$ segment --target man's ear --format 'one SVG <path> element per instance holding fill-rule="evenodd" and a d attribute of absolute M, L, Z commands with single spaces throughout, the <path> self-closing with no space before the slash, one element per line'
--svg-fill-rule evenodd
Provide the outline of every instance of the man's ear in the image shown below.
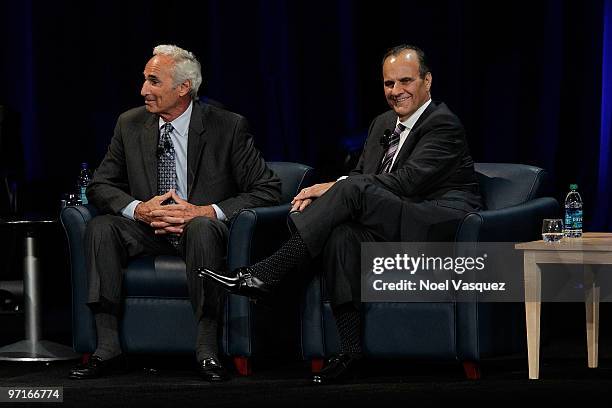
<path fill-rule="evenodd" d="M 191 81 L 189 80 L 185 80 L 183 83 L 179 84 L 179 96 L 181 96 L 181 97 L 186 95 L 190 92 L 191 88 Z"/>
<path fill-rule="evenodd" d="M 432 77 L 431 72 L 428 72 L 426 75 L 424 80 L 426 84 L 427 90 L 428 91 L 430 90 L 432 82 Z"/>

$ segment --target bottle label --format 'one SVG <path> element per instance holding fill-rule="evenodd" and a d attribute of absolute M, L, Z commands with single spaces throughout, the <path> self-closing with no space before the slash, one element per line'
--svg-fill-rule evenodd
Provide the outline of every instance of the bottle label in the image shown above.
<path fill-rule="evenodd" d="M 582 230 L 582 218 L 583 214 L 581 209 L 566 209 L 565 218 L 565 225 L 566 229 L 575 230 Z"/>
<path fill-rule="evenodd" d="M 80 187 L 79 190 L 79 196 L 82 205 L 88 204 L 88 202 L 86 194 L 86 187 Z"/>

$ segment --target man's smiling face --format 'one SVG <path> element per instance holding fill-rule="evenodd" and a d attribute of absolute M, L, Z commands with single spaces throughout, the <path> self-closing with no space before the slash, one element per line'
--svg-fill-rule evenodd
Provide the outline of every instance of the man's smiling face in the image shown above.
<path fill-rule="evenodd" d="M 387 58 L 383 65 L 383 81 L 385 96 L 389 105 L 396 113 L 402 122 L 408 118 L 425 103 L 430 99 L 430 90 L 432 79 L 431 73 L 428 72 L 422 79 L 419 74 L 419 62 L 417 54 L 412 50 L 406 50 L 397 55 L 392 55 Z"/>

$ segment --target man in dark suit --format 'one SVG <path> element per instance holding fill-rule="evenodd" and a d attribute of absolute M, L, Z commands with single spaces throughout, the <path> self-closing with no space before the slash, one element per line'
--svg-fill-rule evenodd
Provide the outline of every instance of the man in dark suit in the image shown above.
<path fill-rule="evenodd" d="M 340 353 L 331 357 L 326 366 L 313 380 L 317 384 L 331 382 L 343 376 L 354 361 L 361 357 L 360 323 L 360 246 L 362 242 L 381 241 L 405 241 L 452 240 L 459 221 L 466 213 L 480 209 L 481 201 L 464 130 L 459 120 L 445 104 L 432 102 L 430 92 L 432 77 L 423 51 L 413 46 L 403 45 L 389 50 L 384 57 L 382 68 L 384 91 L 391 110 L 375 118 L 371 125 L 365 146 L 356 168 L 346 177 L 333 182 L 314 185 L 303 190 L 294 198 L 292 220 L 297 230 L 285 245 L 270 257 L 252 266 L 239 269 L 233 277 L 226 277 L 206 268 L 199 269 L 201 275 L 234 292 L 262 297 L 273 291 L 282 277 L 308 259 L 322 254 L 326 282 L 341 341 Z"/>
<path fill-rule="evenodd" d="M 220 302 L 217 288 L 203 286 L 201 281 L 194 273 L 194 266 L 223 267 L 228 236 L 227 221 L 242 208 L 278 204 L 280 196 L 280 181 L 267 166 L 255 148 L 245 119 L 238 115 L 197 101 L 197 91 L 202 81 L 200 65 L 192 53 L 175 46 L 162 45 L 156 47 L 144 70 L 144 82 L 141 92 L 146 106 L 129 110 L 119 117 L 108 151 L 87 190 L 87 197 L 104 215 L 97 216 L 88 224 L 85 236 L 85 252 L 89 274 L 88 305 L 94 313 L 97 335 L 97 348 L 88 362 L 71 369 L 70 377 L 75 379 L 99 377 L 119 365 L 122 359 L 117 327 L 121 309 L 122 268 L 130 258 L 143 255 L 178 254 L 185 259 L 189 292 L 198 325 L 196 351 L 200 373 L 206 381 L 224 381 L 229 377 L 218 357 L 217 334 L 217 315 Z"/>

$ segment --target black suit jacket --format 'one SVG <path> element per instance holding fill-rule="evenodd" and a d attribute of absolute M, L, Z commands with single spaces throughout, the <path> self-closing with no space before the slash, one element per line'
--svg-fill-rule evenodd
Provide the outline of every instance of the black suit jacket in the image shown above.
<path fill-rule="evenodd" d="M 478 210 L 482 205 L 472 159 L 467 143 L 464 129 L 456 115 L 452 113 L 444 103 L 436 103 L 432 101 L 414 125 L 398 154 L 390 172 L 383 174 L 375 174 L 385 152 L 380 140 L 386 129 L 393 130 L 396 125 L 397 115 L 391 110 L 376 117 L 371 124 L 364 149 L 356 166 L 349 175 L 366 175 L 371 182 L 382 186 L 397 195 L 408 200 L 418 202 L 426 200 L 434 200 L 443 205 L 466 211 Z"/>
<path fill-rule="evenodd" d="M 217 204 L 230 219 L 242 208 L 279 204 L 281 185 L 279 179 L 266 165 L 258 150 L 254 146 L 253 137 L 249 134 L 247 120 L 240 115 L 194 101 L 188 135 L 187 169 L 188 201 L 196 205 Z M 87 191 L 89 201 L 103 212 L 117 214 L 134 199 L 146 201 L 157 195 L 157 148 L 159 136 L 158 115 L 147 112 L 143 106 L 125 112 L 119 117 L 107 154 L 95 172 Z"/>

